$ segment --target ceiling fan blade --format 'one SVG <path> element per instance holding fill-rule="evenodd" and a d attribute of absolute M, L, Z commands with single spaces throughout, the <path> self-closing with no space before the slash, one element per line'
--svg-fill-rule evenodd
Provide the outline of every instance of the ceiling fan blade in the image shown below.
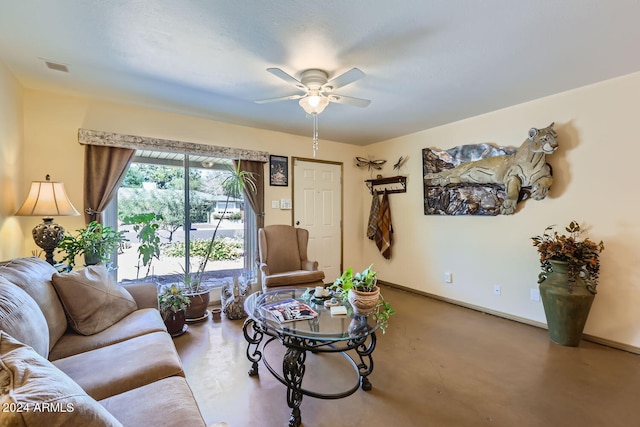
<path fill-rule="evenodd" d="M 308 90 L 308 88 L 300 81 L 279 68 L 268 68 L 267 71 L 278 77 L 288 83 L 296 87 L 301 90 Z"/>
<path fill-rule="evenodd" d="M 366 74 L 357 68 L 353 68 L 334 78 L 328 82 L 323 86 L 332 88 L 329 90 L 334 90 L 354 82 L 364 77 Z"/>
<path fill-rule="evenodd" d="M 368 106 L 371 102 L 370 100 L 359 98 L 346 96 L 332 93 L 328 95 L 329 102 L 333 102 L 347 105 L 359 107 L 363 108 Z"/>
<path fill-rule="evenodd" d="M 256 100 L 253 102 L 260 104 L 274 102 L 290 100 L 296 100 L 302 98 L 306 96 L 305 94 L 293 94 L 295 95 L 290 95 L 281 97 L 258 100 Z"/>

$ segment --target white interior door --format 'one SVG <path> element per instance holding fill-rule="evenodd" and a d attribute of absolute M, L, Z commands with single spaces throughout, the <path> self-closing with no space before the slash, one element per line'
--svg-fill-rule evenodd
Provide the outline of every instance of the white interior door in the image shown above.
<path fill-rule="evenodd" d="M 293 221 L 295 226 L 307 229 L 309 233 L 308 258 L 319 262 L 319 269 L 325 271 L 325 283 L 330 283 L 340 276 L 342 268 L 342 164 L 318 162 L 293 158 Z"/>

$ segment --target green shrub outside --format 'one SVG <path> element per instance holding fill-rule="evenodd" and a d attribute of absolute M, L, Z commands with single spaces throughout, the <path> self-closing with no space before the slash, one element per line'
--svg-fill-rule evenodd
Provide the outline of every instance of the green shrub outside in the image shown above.
<path fill-rule="evenodd" d="M 237 212 L 233 213 L 228 213 L 223 217 L 229 220 L 241 220 L 242 218 L 242 213 L 240 212 Z M 214 219 L 219 219 L 223 216 L 220 214 L 215 214 L 213 215 Z"/>
<path fill-rule="evenodd" d="M 225 238 L 214 241 L 212 252 L 210 259 L 216 261 L 233 261 L 240 257 L 243 246 L 243 241 L 236 239 Z M 175 242 L 163 246 L 162 251 L 164 255 L 171 257 L 185 257 L 185 242 Z M 208 239 L 197 239 L 190 242 L 190 252 L 191 256 L 202 257 L 206 256 L 206 252 L 210 242 Z"/>

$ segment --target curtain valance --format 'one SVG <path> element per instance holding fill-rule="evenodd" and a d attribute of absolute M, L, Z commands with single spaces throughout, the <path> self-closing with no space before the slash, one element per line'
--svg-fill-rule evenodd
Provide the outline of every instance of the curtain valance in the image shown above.
<path fill-rule="evenodd" d="M 89 145 L 105 146 L 135 149 L 140 149 L 170 152 L 195 154 L 214 157 L 232 159 L 249 160 L 263 162 L 267 162 L 269 158 L 269 153 L 261 151 L 219 146 L 180 141 L 138 136 L 84 129 L 80 128 L 78 131 L 78 140 L 80 144 Z"/>

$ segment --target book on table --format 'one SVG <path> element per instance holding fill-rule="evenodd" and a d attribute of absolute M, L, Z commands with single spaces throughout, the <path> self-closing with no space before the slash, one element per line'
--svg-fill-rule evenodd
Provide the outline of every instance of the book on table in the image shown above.
<path fill-rule="evenodd" d="M 330 312 L 331 316 L 346 316 L 348 312 L 346 307 L 342 305 L 338 305 L 336 306 L 331 306 L 330 308 Z"/>
<path fill-rule="evenodd" d="M 319 315 L 311 307 L 304 303 L 293 299 L 289 299 L 280 301 L 262 306 L 262 309 L 276 320 L 281 323 L 302 320 L 311 319 Z"/>

